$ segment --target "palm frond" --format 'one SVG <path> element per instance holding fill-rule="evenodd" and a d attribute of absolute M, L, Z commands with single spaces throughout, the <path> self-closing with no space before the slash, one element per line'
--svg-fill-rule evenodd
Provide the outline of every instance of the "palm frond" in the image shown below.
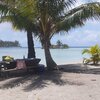
<path fill-rule="evenodd" d="M 78 7 L 74 8 L 66 13 L 66 15 L 65 15 L 60 23 L 57 23 L 57 31 L 64 30 L 62 31 L 67 31 L 67 33 L 70 29 L 75 28 L 81 26 L 83 26 L 85 21 L 86 21 L 91 18 L 98 19 L 100 18 L 100 3 L 98 2 L 93 2 L 95 3 L 90 3 L 84 4 Z"/>
<path fill-rule="evenodd" d="M 0 21 L 3 22 L 11 22 L 14 28 L 20 29 L 21 30 L 25 30 L 29 29 L 34 30 L 35 33 L 36 29 L 33 23 L 34 19 L 34 15 L 35 16 L 37 15 L 35 14 L 34 13 L 35 10 L 30 10 L 35 8 L 31 5 L 32 2 L 29 3 L 29 1 L 35 1 L 36 0 L 30 0 L 28 1 L 26 0 L 28 2 L 23 2 L 23 6 L 20 4 L 23 0 L 20 0 L 20 3 L 17 2 L 17 5 L 15 1 L 16 0 L 7 0 L 9 1 L 5 0 L 4 1 L 0 1 L 0 13 L 2 14 L 0 18 Z"/>
<path fill-rule="evenodd" d="M 18 1 L 14 0 L 15 1 L 11 0 L 6 1 L 8 0 L 3 0 L 5 1 L 1 1 L 0 4 L 0 12 L 4 17 L 4 15 L 15 14 L 25 16 L 31 19 L 31 20 L 35 17 L 36 17 L 37 14 L 36 9 L 36 1 L 34 0 L 28 0 L 30 1 L 24 0 L 26 2 L 22 2 L 23 0 Z"/>
<path fill-rule="evenodd" d="M 84 49 L 82 52 L 82 54 L 87 54 L 85 53 L 90 54 L 90 50 L 88 49 Z"/>

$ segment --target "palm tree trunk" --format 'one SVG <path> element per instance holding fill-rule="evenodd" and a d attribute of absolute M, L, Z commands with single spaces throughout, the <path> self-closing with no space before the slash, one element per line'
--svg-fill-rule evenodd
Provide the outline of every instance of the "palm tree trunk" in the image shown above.
<path fill-rule="evenodd" d="M 52 70 L 58 67 L 57 66 L 57 65 L 52 58 L 51 55 L 48 42 L 45 42 L 44 45 L 44 49 L 46 62 L 47 68 L 48 70 Z"/>
<path fill-rule="evenodd" d="M 27 31 L 27 37 L 28 49 L 28 58 L 35 58 L 36 56 L 35 55 L 35 51 L 33 38 L 32 33 L 31 31 Z"/>

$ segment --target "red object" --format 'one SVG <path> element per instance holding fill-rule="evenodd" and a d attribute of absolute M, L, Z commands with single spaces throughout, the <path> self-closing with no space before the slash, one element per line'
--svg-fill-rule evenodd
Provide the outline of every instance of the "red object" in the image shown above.
<path fill-rule="evenodd" d="M 17 67 L 15 68 L 20 69 L 26 69 L 26 65 L 24 60 L 17 60 Z"/>

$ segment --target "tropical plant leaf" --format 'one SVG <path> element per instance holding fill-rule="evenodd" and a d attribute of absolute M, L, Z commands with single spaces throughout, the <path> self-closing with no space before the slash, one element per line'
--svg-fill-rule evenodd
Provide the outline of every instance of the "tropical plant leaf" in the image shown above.
<path fill-rule="evenodd" d="M 85 21 L 91 18 L 92 20 L 92 18 L 96 19 L 100 19 L 100 9 L 99 11 L 100 7 L 100 3 L 98 2 L 93 2 L 95 3 L 90 3 L 84 4 L 75 8 L 74 8 L 66 13 L 64 17 L 63 16 L 63 20 L 60 21 L 62 22 L 58 22 L 57 25 L 57 31 L 67 31 L 67 32 L 71 29 L 81 26 L 83 26 Z"/>
<path fill-rule="evenodd" d="M 84 49 L 82 52 L 82 54 L 86 54 L 84 53 L 90 54 L 90 50 L 88 49 Z"/>
<path fill-rule="evenodd" d="M 94 64 L 98 64 L 98 63 L 100 60 L 100 49 L 99 45 L 94 45 L 96 46 L 93 46 L 88 49 L 84 49 L 82 53 L 83 54 L 85 54 L 86 53 L 91 55 L 90 59 L 87 60 L 91 60 L 93 63 Z"/>

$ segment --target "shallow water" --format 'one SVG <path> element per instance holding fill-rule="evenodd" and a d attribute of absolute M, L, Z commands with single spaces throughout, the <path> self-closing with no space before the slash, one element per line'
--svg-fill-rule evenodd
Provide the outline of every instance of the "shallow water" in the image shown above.
<path fill-rule="evenodd" d="M 58 64 L 64 64 L 69 62 L 73 62 L 82 61 L 83 57 L 82 54 L 82 50 L 85 48 L 71 48 L 67 49 L 52 49 L 50 50 L 53 58 L 57 63 Z M 13 56 L 15 59 L 22 58 L 23 58 L 23 56 L 27 57 L 27 48 L 0 48 L 0 60 L 2 60 L 2 56 L 7 55 Z M 39 63 L 45 64 L 45 61 L 44 50 L 40 48 L 36 48 L 36 56 L 37 58 L 41 58 L 41 62 Z"/>

